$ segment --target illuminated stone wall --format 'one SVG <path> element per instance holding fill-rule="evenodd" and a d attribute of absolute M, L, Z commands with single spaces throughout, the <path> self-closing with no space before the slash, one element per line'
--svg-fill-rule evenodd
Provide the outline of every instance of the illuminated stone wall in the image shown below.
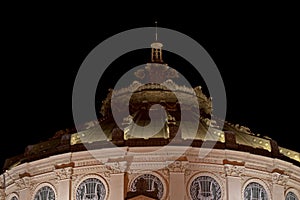
<path fill-rule="evenodd" d="M 197 185 L 202 181 L 208 182 L 213 180 L 214 186 L 220 199 L 237 200 L 243 199 L 245 192 L 249 191 L 249 186 L 254 185 L 261 187 L 268 199 L 277 200 L 284 200 L 288 194 L 293 194 L 300 200 L 300 167 L 281 160 L 254 154 L 230 150 L 214 149 L 204 158 L 199 157 L 199 149 L 190 147 L 185 154 L 181 156 L 182 147 L 169 146 L 165 152 L 153 152 L 162 147 L 122 147 L 122 151 L 112 148 L 61 154 L 19 165 L 8 170 L 1 176 L 0 181 L 3 186 L 0 195 L 0 200 L 33 200 L 39 191 L 46 189 L 51 190 L 57 200 L 75 200 L 83 198 L 85 188 L 90 182 L 97 185 L 98 199 L 122 200 L 131 199 L 193 199 L 201 194 Z M 139 190 L 139 179 L 150 183 L 144 191 Z M 143 197 L 143 193 L 151 195 L 156 198 Z"/>

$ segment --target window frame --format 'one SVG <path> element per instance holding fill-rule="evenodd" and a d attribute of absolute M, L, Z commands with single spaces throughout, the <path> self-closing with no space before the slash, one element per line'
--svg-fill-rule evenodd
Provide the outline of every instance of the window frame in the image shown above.
<path fill-rule="evenodd" d="M 165 179 L 159 174 L 154 172 L 146 172 L 144 173 L 138 173 L 133 176 L 135 177 L 132 177 L 128 184 L 127 191 L 131 191 L 132 185 L 137 178 L 143 175 L 148 174 L 152 175 L 158 178 L 162 184 L 163 188 L 163 193 L 161 199 L 166 199 L 168 192 L 168 187 L 167 187 Z"/>
<path fill-rule="evenodd" d="M 76 200 L 77 196 L 77 191 L 79 187 L 83 182 L 84 181 L 88 179 L 95 179 L 93 178 L 97 179 L 103 184 L 106 191 L 105 195 L 104 200 L 108 200 L 109 199 L 109 195 L 110 193 L 108 185 L 106 179 L 105 180 L 102 176 L 95 174 L 87 174 L 89 175 L 85 175 L 80 178 L 77 182 L 74 188 L 73 197 Z"/>
<path fill-rule="evenodd" d="M 286 190 L 284 196 L 285 200 L 286 200 L 287 196 L 290 192 L 294 194 L 298 200 L 300 200 L 300 194 L 299 193 L 296 189 L 292 188 L 288 188 L 290 189 Z"/>
<path fill-rule="evenodd" d="M 42 187 L 47 187 L 51 188 L 54 193 L 55 200 L 58 200 L 58 197 L 56 189 L 51 183 L 45 182 L 43 183 L 41 183 L 38 185 L 37 186 L 32 194 L 32 198 L 30 199 L 34 200 L 36 195 L 40 189 L 44 188 Z"/>
<path fill-rule="evenodd" d="M 8 200 L 12 200 L 14 197 L 18 199 L 16 200 L 19 200 L 19 197 L 17 193 L 12 193 L 10 194 L 4 199 Z"/>
<path fill-rule="evenodd" d="M 225 198 L 223 197 L 227 197 L 226 196 L 224 188 L 224 183 L 220 180 L 223 180 L 216 175 L 212 173 L 206 172 L 200 172 L 195 174 L 189 179 L 186 189 L 186 193 L 189 198 L 189 199 L 193 199 L 192 198 L 190 191 L 193 181 L 197 179 L 199 177 L 209 177 L 213 179 L 219 186 L 221 194 L 220 198 L 221 200 Z"/>
<path fill-rule="evenodd" d="M 244 200 L 245 200 L 244 197 L 244 193 L 248 185 L 254 182 L 254 183 L 258 183 L 259 184 L 263 187 L 266 192 L 267 196 L 267 199 L 269 200 L 273 199 L 272 195 L 270 191 L 270 189 L 266 183 L 262 180 L 257 178 L 252 178 L 250 179 L 243 184 L 241 195 L 241 199 Z"/>

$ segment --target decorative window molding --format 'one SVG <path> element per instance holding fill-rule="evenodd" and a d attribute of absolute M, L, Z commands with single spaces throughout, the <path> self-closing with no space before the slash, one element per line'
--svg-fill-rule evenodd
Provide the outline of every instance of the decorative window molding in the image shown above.
<path fill-rule="evenodd" d="M 156 173 L 151 172 L 149 173 L 139 174 L 134 177 L 131 181 L 130 185 L 129 186 L 129 191 L 132 192 L 140 192 L 139 189 L 139 185 L 141 184 L 145 184 L 146 186 L 146 192 L 154 192 L 158 193 L 156 194 L 158 199 L 165 199 L 166 197 L 167 191 L 167 187 L 164 179 L 160 175 Z"/>
<path fill-rule="evenodd" d="M 35 189 L 33 193 L 32 200 L 57 200 L 57 193 L 55 188 L 52 184 L 48 183 L 40 183 Z"/>
<path fill-rule="evenodd" d="M 270 191 L 266 184 L 262 180 L 258 179 L 250 179 L 244 183 L 242 191 L 242 199 L 245 200 L 271 200 L 272 198 Z"/>
<path fill-rule="evenodd" d="M 298 191 L 295 189 L 292 188 L 288 189 L 285 193 L 285 200 L 299 200 L 300 195 Z"/>
<path fill-rule="evenodd" d="M 194 200 L 205 200 L 209 199 L 214 200 L 219 200 L 223 199 L 224 195 L 224 189 L 219 179 L 214 175 L 210 173 L 196 173 L 190 180 L 187 189 L 187 193 L 189 197 L 189 199 Z"/>
<path fill-rule="evenodd" d="M 13 193 L 9 194 L 6 198 L 6 200 L 19 200 L 19 198 L 17 194 L 16 193 Z M 0 197 L 0 199 L 1 199 L 1 198 Z"/>
<path fill-rule="evenodd" d="M 105 179 L 98 175 L 87 175 L 83 177 L 82 177 L 79 182 L 75 188 L 74 197 L 75 200 L 107 200 L 109 195 L 109 190 L 108 185 Z"/>

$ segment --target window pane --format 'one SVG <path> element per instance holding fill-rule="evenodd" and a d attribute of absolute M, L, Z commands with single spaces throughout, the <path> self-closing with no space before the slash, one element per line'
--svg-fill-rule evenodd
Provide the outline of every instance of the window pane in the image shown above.
<path fill-rule="evenodd" d="M 268 200 L 267 194 L 265 188 L 264 190 L 263 186 L 258 183 L 254 182 L 250 183 L 249 183 L 245 189 L 244 194 L 244 200 Z"/>
<path fill-rule="evenodd" d="M 104 199 L 106 195 L 106 190 L 104 184 L 98 179 L 94 178 L 90 178 L 85 180 L 78 186 L 76 194 L 76 200 L 104 200 Z"/>
<path fill-rule="evenodd" d="M 53 190 L 53 189 L 48 186 L 45 186 L 43 187 L 37 191 L 36 196 L 35 194 L 34 200 L 55 200 L 55 194 Z"/>
<path fill-rule="evenodd" d="M 292 192 L 288 192 L 287 197 L 286 195 L 286 200 L 298 200 L 297 196 Z"/>
<path fill-rule="evenodd" d="M 197 177 L 192 183 L 190 189 L 190 194 L 193 200 L 220 200 L 221 198 L 221 189 L 219 185 L 216 180 L 208 176 L 199 176 L 201 177 Z"/>
<path fill-rule="evenodd" d="M 164 191 L 163 185 L 159 178 L 151 174 L 144 174 L 142 175 L 137 177 L 133 182 L 130 189 L 133 192 L 141 192 L 139 193 L 148 192 L 154 192 L 158 199 L 161 199 L 163 195 L 163 191 Z M 157 196 L 156 194 L 157 192 Z"/>

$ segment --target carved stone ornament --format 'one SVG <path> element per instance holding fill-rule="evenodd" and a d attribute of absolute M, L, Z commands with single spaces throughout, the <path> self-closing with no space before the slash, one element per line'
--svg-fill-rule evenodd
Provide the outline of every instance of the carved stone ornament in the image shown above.
<path fill-rule="evenodd" d="M 110 173 L 120 173 L 125 172 L 125 171 L 127 168 L 127 162 L 125 161 L 121 161 L 123 162 L 117 162 L 105 163 L 105 164 L 107 168 Z"/>
<path fill-rule="evenodd" d="M 188 162 L 176 161 L 168 165 L 168 169 L 172 172 L 185 172 L 186 169 L 188 165 Z"/>
<path fill-rule="evenodd" d="M 69 168 L 63 168 L 57 169 L 55 170 L 56 178 L 57 181 L 61 180 L 70 179 L 72 175 L 73 170 L 72 167 L 67 167 Z"/>
<path fill-rule="evenodd" d="M 27 188 L 31 188 L 32 184 L 31 185 L 30 177 L 25 177 L 15 180 L 15 183 L 20 190 Z"/>
<path fill-rule="evenodd" d="M 284 185 L 282 186 L 286 185 L 289 179 L 289 176 L 284 174 L 280 174 L 280 173 L 275 172 L 273 173 L 272 174 L 272 182 L 275 184 Z"/>
<path fill-rule="evenodd" d="M 188 169 L 186 169 L 184 173 L 185 177 L 187 177 L 191 175 L 192 174 L 192 170 Z"/>
<path fill-rule="evenodd" d="M 224 167 L 225 175 L 228 176 L 243 177 L 244 175 L 245 168 L 244 166 L 240 166 L 225 164 Z"/>
<path fill-rule="evenodd" d="M 167 179 L 169 178 L 170 174 L 170 172 L 168 168 L 164 168 L 160 170 L 159 170 L 163 176 Z"/>

